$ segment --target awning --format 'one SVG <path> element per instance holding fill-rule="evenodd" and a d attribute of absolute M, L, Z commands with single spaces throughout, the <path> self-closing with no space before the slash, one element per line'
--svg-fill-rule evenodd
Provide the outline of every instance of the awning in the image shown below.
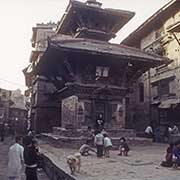
<path fill-rule="evenodd" d="M 172 24 L 172 25 L 167 27 L 167 31 L 172 33 L 175 32 L 180 32 L 180 21 L 175 22 L 177 23 Z"/>
<path fill-rule="evenodd" d="M 167 109 L 171 107 L 171 105 L 175 105 L 180 103 L 180 99 L 166 99 L 168 100 L 161 101 L 161 103 L 158 107 L 163 109 Z"/>

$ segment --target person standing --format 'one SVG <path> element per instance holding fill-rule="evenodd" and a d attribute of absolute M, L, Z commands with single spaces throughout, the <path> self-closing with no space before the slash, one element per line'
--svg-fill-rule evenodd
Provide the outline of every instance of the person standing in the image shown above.
<path fill-rule="evenodd" d="M 99 130 L 98 132 L 97 130 L 97 134 L 96 134 L 94 139 L 94 143 L 97 149 L 97 157 L 100 157 L 100 159 L 103 155 L 103 142 L 104 144 L 103 140 L 104 142 L 104 137 Z"/>
<path fill-rule="evenodd" d="M 37 170 L 39 158 L 38 153 L 36 150 L 34 145 L 32 139 L 26 139 L 26 143 L 24 151 L 24 160 L 26 168 L 25 167 L 26 180 L 38 180 L 37 175 Z"/>
<path fill-rule="evenodd" d="M 109 158 L 110 156 L 110 151 L 112 148 L 112 144 L 111 140 L 108 136 L 107 134 L 102 135 L 104 136 L 104 143 L 105 153 L 105 157 Z"/>
<path fill-rule="evenodd" d="M 4 140 L 5 132 L 5 127 L 4 122 L 0 124 L 0 130 L 1 142 L 5 141 Z"/>
<path fill-rule="evenodd" d="M 101 131 L 102 131 L 102 130 L 104 126 L 104 122 L 102 113 L 101 115 L 100 113 L 96 121 L 96 130 Z"/>
<path fill-rule="evenodd" d="M 21 178 L 21 173 L 23 158 L 23 152 L 24 150 L 23 146 L 20 145 L 21 137 L 17 136 L 16 138 L 15 136 L 15 142 L 11 147 L 10 145 L 8 156 L 9 157 L 8 164 L 8 176 L 9 180 L 20 180 Z"/>

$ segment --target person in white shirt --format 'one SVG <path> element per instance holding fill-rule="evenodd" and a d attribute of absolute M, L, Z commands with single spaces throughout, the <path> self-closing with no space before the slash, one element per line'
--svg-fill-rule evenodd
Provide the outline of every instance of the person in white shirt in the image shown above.
<path fill-rule="evenodd" d="M 105 153 L 105 157 L 109 158 L 110 156 L 110 149 L 112 148 L 112 144 L 111 140 L 106 133 L 105 135 L 104 133 L 104 145 Z"/>
<path fill-rule="evenodd" d="M 170 134 L 178 134 L 179 132 L 179 130 L 177 126 L 173 124 L 168 128 L 169 135 Z"/>
<path fill-rule="evenodd" d="M 20 145 L 21 137 L 17 136 L 16 138 L 15 136 L 15 142 L 11 147 L 10 145 L 8 156 L 9 160 L 8 161 L 8 176 L 9 180 L 20 180 L 21 178 L 21 173 L 23 158 L 23 153 L 24 149 L 23 146 Z"/>
<path fill-rule="evenodd" d="M 97 130 L 97 134 L 96 134 L 94 139 L 94 143 L 97 149 L 97 157 L 101 158 L 103 155 L 103 146 L 104 142 L 102 141 L 104 141 L 104 137 L 99 130 L 98 132 Z"/>
<path fill-rule="evenodd" d="M 153 131 L 152 127 L 149 125 L 148 125 L 145 130 L 145 134 L 149 137 L 152 137 Z"/>

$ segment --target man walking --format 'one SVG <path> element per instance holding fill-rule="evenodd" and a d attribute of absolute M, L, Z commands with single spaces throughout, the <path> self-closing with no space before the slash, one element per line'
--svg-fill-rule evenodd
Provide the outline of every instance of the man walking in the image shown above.
<path fill-rule="evenodd" d="M 10 146 L 8 155 L 9 159 L 8 164 L 8 174 L 9 180 L 20 180 L 21 178 L 21 173 L 23 158 L 23 153 L 24 149 L 23 146 L 20 145 L 21 137 L 17 136 L 16 138 L 15 136 L 15 143 L 11 146 Z"/>
<path fill-rule="evenodd" d="M 33 143 L 33 140 L 31 139 L 27 139 L 26 141 L 26 145 L 24 151 L 24 159 L 26 167 L 25 169 L 26 179 L 27 180 L 38 180 L 37 175 L 37 169 L 39 157 L 37 152 Z"/>

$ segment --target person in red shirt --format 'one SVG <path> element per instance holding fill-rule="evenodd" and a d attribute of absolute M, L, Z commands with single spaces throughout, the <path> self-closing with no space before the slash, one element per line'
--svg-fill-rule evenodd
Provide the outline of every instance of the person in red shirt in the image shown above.
<path fill-rule="evenodd" d="M 172 143 L 171 142 L 167 148 L 165 157 L 165 161 L 163 161 L 161 162 L 161 166 L 166 167 L 172 167 L 173 165 L 173 150 L 174 144 Z"/>

